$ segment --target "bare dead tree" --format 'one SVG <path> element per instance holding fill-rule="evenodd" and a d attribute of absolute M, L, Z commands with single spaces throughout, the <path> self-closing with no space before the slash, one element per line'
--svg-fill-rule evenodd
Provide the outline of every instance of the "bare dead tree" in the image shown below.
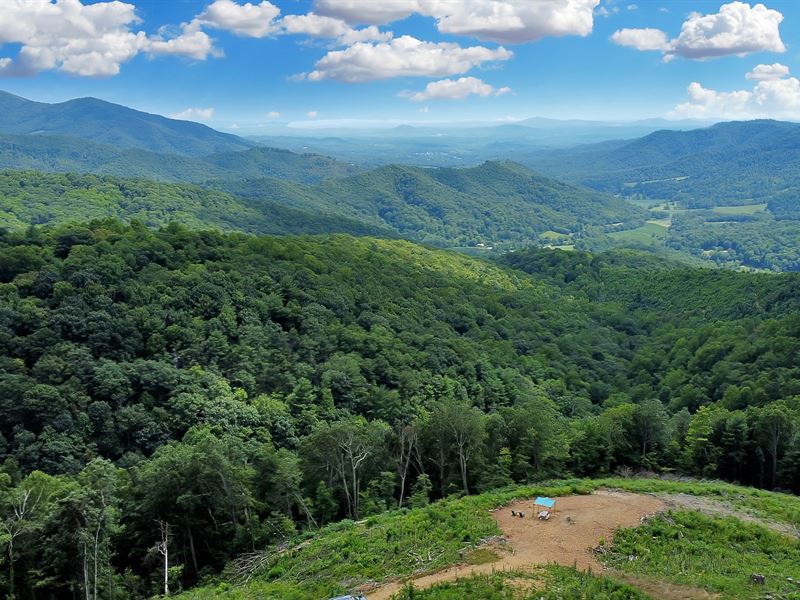
<path fill-rule="evenodd" d="M 405 425 L 399 427 L 397 432 L 398 472 L 400 483 L 400 491 L 398 503 L 398 507 L 402 507 L 405 496 L 406 483 L 411 466 L 412 460 L 416 459 L 421 462 L 419 455 L 419 433 L 416 425 Z"/>
<path fill-rule="evenodd" d="M 38 508 L 44 497 L 44 490 L 31 488 L 23 491 L 12 503 L 12 511 L 8 518 L 4 519 L 1 525 L 7 536 L 7 550 L 9 562 L 9 597 L 15 597 L 15 574 L 14 570 L 15 552 L 15 544 L 18 537 L 23 534 L 26 528 L 26 522 L 31 518 Z"/>
<path fill-rule="evenodd" d="M 163 594 L 165 597 L 169 595 L 169 549 L 170 527 L 169 523 L 158 519 L 159 535 L 159 539 L 153 548 L 154 551 L 163 557 L 164 578 L 163 585 Z"/>
<path fill-rule="evenodd" d="M 354 431 L 350 429 L 339 442 L 339 449 L 343 457 L 342 466 L 349 471 L 348 476 L 350 480 L 351 489 L 346 491 L 351 497 L 351 517 L 358 520 L 360 505 L 361 475 L 362 465 L 371 454 L 368 444 Z M 347 482 L 344 487 L 347 488 Z"/>

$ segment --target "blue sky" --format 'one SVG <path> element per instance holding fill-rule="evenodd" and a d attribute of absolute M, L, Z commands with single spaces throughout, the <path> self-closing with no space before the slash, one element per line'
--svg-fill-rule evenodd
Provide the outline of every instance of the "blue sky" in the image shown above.
<path fill-rule="evenodd" d="M 511 120 L 534 116 L 626 120 L 653 117 L 745 118 L 767 116 L 800 120 L 800 1 L 769 1 L 764 4 L 671 0 L 283 0 L 250 4 L 232 0 L 133 0 L 110 7 L 107 3 L 72 0 L 0 0 L 0 89 L 49 103 L 89 95 L 147 111 L 201 120 L 219 128 L 252 131 L 272 123 L 371 121 L 378 123 Z M 310 14 L 310 19 L 294 21 L 286 16 Z"/>

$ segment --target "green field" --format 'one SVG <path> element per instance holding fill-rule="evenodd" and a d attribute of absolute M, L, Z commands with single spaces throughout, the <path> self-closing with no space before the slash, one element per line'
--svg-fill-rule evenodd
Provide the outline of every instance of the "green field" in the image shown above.
<path fill-rule="evenodd" d="M 641 208 L 646 209 L 651 209 L 655 208 L 662 209 L 670 203 L 666 201 L 651 198 L 641 197 L 626 197 L 625 199 L 632 204 Z"/>
<path fill-rule="evenodd" d="M 667 228 L 663 225 L 655 223 L 648 223 L 643 226 L 634 229 L 610 233 L 610 237 L 620 242 L 647 245 L 661 245 L 667 237 Z"/>
<path fill-rule="evenodd" d="M 553 565 L 530 572 L 499 572 L 489 576 L 472 576 L 453 582 L 441 584 L 426 590 L 416 590 L 408 586 L 395 600 L 460 600 L 464 599 L 497 600 L 540 600 L 587 599 L 644 600 L 648 597 L 630 585 L 620 583 L 606 577 L 599 577 L 570 568 Z"/>
<path fill-rule="evenodd" d="M 760 204 L 754 204 L 734 206 L 717 206 L 712 209 L 715 213 L 726 215 L 749 215 L 764 212 L 767 208 L 767 204 L 762 203 Z"/>
<path fill-rule="evenodd" d="M 569 235 L 550 230 L 547 230 L 540 234 L 540 238 L 549 241 L 557 241 L 565 239 L 569 239 Z"/>

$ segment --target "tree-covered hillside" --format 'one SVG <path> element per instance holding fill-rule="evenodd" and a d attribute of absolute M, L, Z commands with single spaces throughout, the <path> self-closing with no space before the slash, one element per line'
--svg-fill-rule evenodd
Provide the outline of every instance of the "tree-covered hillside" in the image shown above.
<path fill-rule="evenodd" d="M 348 218 L 318 210 L 303 211 L 281 203 L 242 200 L 227 193 L 184 184 L 169 184 L 140 179 L 123 179 L 105 176 L 65 174 L 47 174 L 31 171 L 0 171 L 0 228 L 23 229 L 32 224 L 58 224 L 107 217 L 113 217 L 128 221 L 136 220 L 148 226 L 154 227 L 176 221 L 191 227 L 202 228 L 215 227 L 220 229 L 266 234 L 343 232 L 358 235 L 370 234 L 392 236 L 391 232 Z"/>
<path fill-rule="evenodd" d="M 571 238 L 577 248 L 596 252 L 616 247 L 625 247 L 645 249 L 692 264 L 731 269 L 751 269 L 781 272 L 800 270 L 800 212 L 796 210 L 797 198 L 783 193 L 781 200 L 772 200 L 767 204 L 733 205 L 719 206 L 712 209 L 681 209 L 670 204 L 667 211 L 660 202 L 651 211 L 651 218 L 645 226 L 630 230 L 623 230 L 608 234 L 601 232 L 580 238 Z"/>
<path fill-rule="evenodd" d="M 758 119 L 757 121 L 720 123 L 709 128 L 686 131 L 659 131 L 624 144 L 604 144 L 534 153 L 523 159 L 524 163 L 549 175 L 572 181 L 606 192 L 675 200 L 690 208 L 710 207 L 719 205 L 744 204 L 766 201 L 789 188 L 797 188 L 800 184 L 800 124 Z"/>
<path fill-rule="evenodd" d="M 299 178 L 314 178 L 347 167 L 326 158 L 268 149 L 255 149 L 244 153 L 264 168 L 268 162 L 281 177 L 213 181 L 209 188 L 106 176 L 0 171 L 0 225 L 11 227 L 81 220 L 110 216 L 127 220 L 136 218 L 153 227 L 176 220 L 193 227 L 211 226 L 257 233 L 319 232 L 373 233 L 384 236 L 406 238 L 439 246 L 473 246 L 510 247 L 537 242 L 551 230 L 580 234 L 586 227 L 602 231 L 605 226 L 632 226 L 642 223 L 645 211 L 619 199 L 541 177 L 514 163 L 490 163 L 471 169 L 427 169 L 391 166 L 349 177 L 326 180 L 312 187 L 287 180 L 288 172 Z M 243 153 L 236 153 L 207 158 L 222 164 Z"/>
<path fill-rule="evenodd" d="M 648 469 L 721 478 L 800 491 L 800 374 L 795 360 L 800 348 L 796 274 L 776 277 L 689 269 L 641 257 L 638 271 L 616 257 L 515 253 L 509 267 L 404 242 L 342 236 L 262 238 L 208 231 L 193 232 L 175 224 L 160 230 L 108 221 L 4 232 L 0 241 L 0 511 L 11 537 L 0 537 L 14 573 L 0 584 L 20 598 L 78 593 L 94 582 L 103 593 L 145 598 L 162 588 L 164 573 L 155 547 L 168 536 L 172 587 L 194 584 L 235 557 L 343 517 L 358 519 L 397 506 L 421 506 L 430 499 L 563 475 L 597 475 L 621 469 Z M 20 501 L 33 495 L 42 501 L 20 517 Z"/>
<path fill-rule="evenodd" d="M 251 180 L 220 183 L 219 187 L 242 197 L 265 199 L 307 209 L 316 207 L 388 228 L 410 239 L 440 246 L 474 246 L 481 244 L 496 247 L 524 245 L 537 241 L 548 231 L 580 234 L 588 226 L 602 230 L 604 226 L 629 227 L 643 223 L 646 212 L 620 199 L 540 176 L 513 162 L 488 162 L 478 167 L 462 169 L 429 169 L 391 165 L 346 178 L 327 180 L 316 186 L 297 190 L 290 198 L 284 186 L 277 188 L 272 180 Z"/>
<path fill-rule="evenodd" d="M 190 156 L 152 152 L 147 150 L 114 146 L 68 136 L 0 134 L 0 168 L 58 172 L 89 173 L 127 177 L 139 177 L 163 181 L 203 183 L 213 179 L 273 177 L 310 184 L 332 177 L 342 177 L 356 173 L 360 169 L 328 157 L 304 153 L 300 154 L 278 149 L 261 147 L 219 153 L 206 156 Z"/>

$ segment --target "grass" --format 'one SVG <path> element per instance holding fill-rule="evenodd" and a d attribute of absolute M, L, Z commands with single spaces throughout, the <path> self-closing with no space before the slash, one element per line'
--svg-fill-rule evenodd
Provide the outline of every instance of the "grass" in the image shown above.
<path fill-rule="evenodd" d="M 785 494 L 720 482 L 684 481 L 675 481 L 656 479 L 634 478 L 635 479 L 610 478 L 591 481 L 593 485 L 600 487 L 611 487 L 639 493 L 680 493 L 698 496 L 707 496 L 728 503 L 732 507 L 746 512 L 756 518 L 790 525 L 800 528 L 800 497 L 789 494 Z"/>
<path fill-rule="evenodd" d="M 490 576 L 473 576 L 460 580 L 441 584 L 425 590 L 416 590 L 409 586 L 394 598 L 397 600 L 461 600 L 465 599 L 484 600 L 581 600 L 585 599 L 612 600 L 640 600 L 648 597 L 631 586 L 568 568 L 553 565 L 539 569 L 532 573 L 524 572 L 497 573 Z"/>
<path fill-rule="evenodd" d="M 372 517 L 362 522 L 344 521 L 297 537 L 285 552 L 265 552 L 263 567 L 254 573 L 247 583 L 237 582 L 228 574 L 184 594 L 185 600 L 202 600 L 221 597 L 237 600 L 290 600 L 326 598 L 348 592 L 360 585 L 371 581 L 378 582 L 422 572 L 434 572 L 461 561 L 460 552 L 467 550 L 467 560 L 490 561 L 489 550 L 479 546 L 482 539 L 500 534 L 490 510 L 518 499 L 544 495 L 556 497 L 573 494 L 586 494 L 602 487 L 614 488 L 643 493 L 682 493 L 715 498 L 760 518 L 800 526 L 800 498 L 717 482 L 674 481 L 657 479 L 608 478 L 592 480 L 559 480 L 535 486 L 511 488 L 463 498 L 446 499 L 421 509 L 395 511 Z M 647 538 L 636 538 L 636 543 L 647 545 Z M 663 540 L 653 540 L 654 548 L 659 548 Z M 694 574 L 682 580 L 693 584 Z M 744 565 L 742 569 L 752 572 L 757 568 Z M 725 560 L 735 560 L 737 556 L 725 554 Z M 686 527 L 680 534 L 686 536 L 692 531 Z M 634 598 L 643 596 L 609 596 L 605 597 Z M 771 540 L 778 535 L 767 530 Z M 737 570 L 731 582 L 742 574 Z M 721 585 L 712 580 L 707 585 Z M 580 598 L 584 596 L 574 595 L 565 598 Z M 756 530 L 747 528 L 748 535 Z M 800 578 L 799 571 L 791 576 Z"/>
<path fill-rule="evenodd" d="M 649 222 L 643 226 L 633 229 L 610 233 L 609 236 L 623 243 L 632 243 L 646 245 L 659 245 L 663 243 L 667 236 L 667 228 L 660 224 Z"/>
<path fill-rule="evenodd" d="M 496 552 L 488 548 L 476 548 L 467 554 L 465 558 L 466 563 L 470 565 L 477 565 L 491 563 L 498 560 L 499 556 Z"/>
<path fill-rule="evenodd" d="M 763 203 L 761 204 L 756 204 L 733 206 L 717 206 L 712 209 L 716 214 L 731 215 L 750 215 L 765 211 L 767 208 L 767 204 Z"/>
<path fill-rule="evenodd" d="M 348 592 L 363 583 L 407 576 L 419 571 L 433 572 L 460 561 L 460 550 L 478 548 L 482 539 L 501 534 L 489 510 L 518 498 L 539 495 L 557 496 L 592 492 L 593 487 L 580 480 L 574 480 L 553 485 L 511 489 L 462 498 L 444 500 L 421 509 L 396 511 L 379 515 L 358 523 L 344 521 L 327 527 L 304 539 L 298 538 L 288 550 L 265 555 L 263 566 L 246 585 L 235 585 L 225 582 L 191 590 L 184 595 L 188 599 L 204 599 L 222 596 L 235 599 L 324 598 Z M 289 590 L 298 595 L 289 595 Z"/>
<path fill-rule="evenodd" d="M 634 205 L 646 209 L 659 208 L 663 206 L 669 202 L 666 201 L 643 197 L 634 197 L 626 196 L 625 200 Z"/>
<path fill-rule="evenodd" d="M 800 586 L 787 578 L 800 578 L 800 543 L 796 538 L 776 533 L 757 524 L 743 522 L 734 518 L 716 518 L 690 511 L 680 511 L 656 517 L 640 528 L 619 530 L 615 535 L 610 553 L 603 558 L 608 565 L 625 572 L 701 587 L 720 593 L 726 598 L 741 599 L 772 597 L 787 598 L 800 598 Z M 762 586 L 753 583 L 750 576 L 755 573 L 766 576 L 766 584 Z"/>
<path fill-rule="evenodd" d="M 546 241 L 553 242 L 569 239 L 570 236 L 566 234 L 557 232 L 551 230 L 547 230 L 540 234 L 540 238 Z"/>

